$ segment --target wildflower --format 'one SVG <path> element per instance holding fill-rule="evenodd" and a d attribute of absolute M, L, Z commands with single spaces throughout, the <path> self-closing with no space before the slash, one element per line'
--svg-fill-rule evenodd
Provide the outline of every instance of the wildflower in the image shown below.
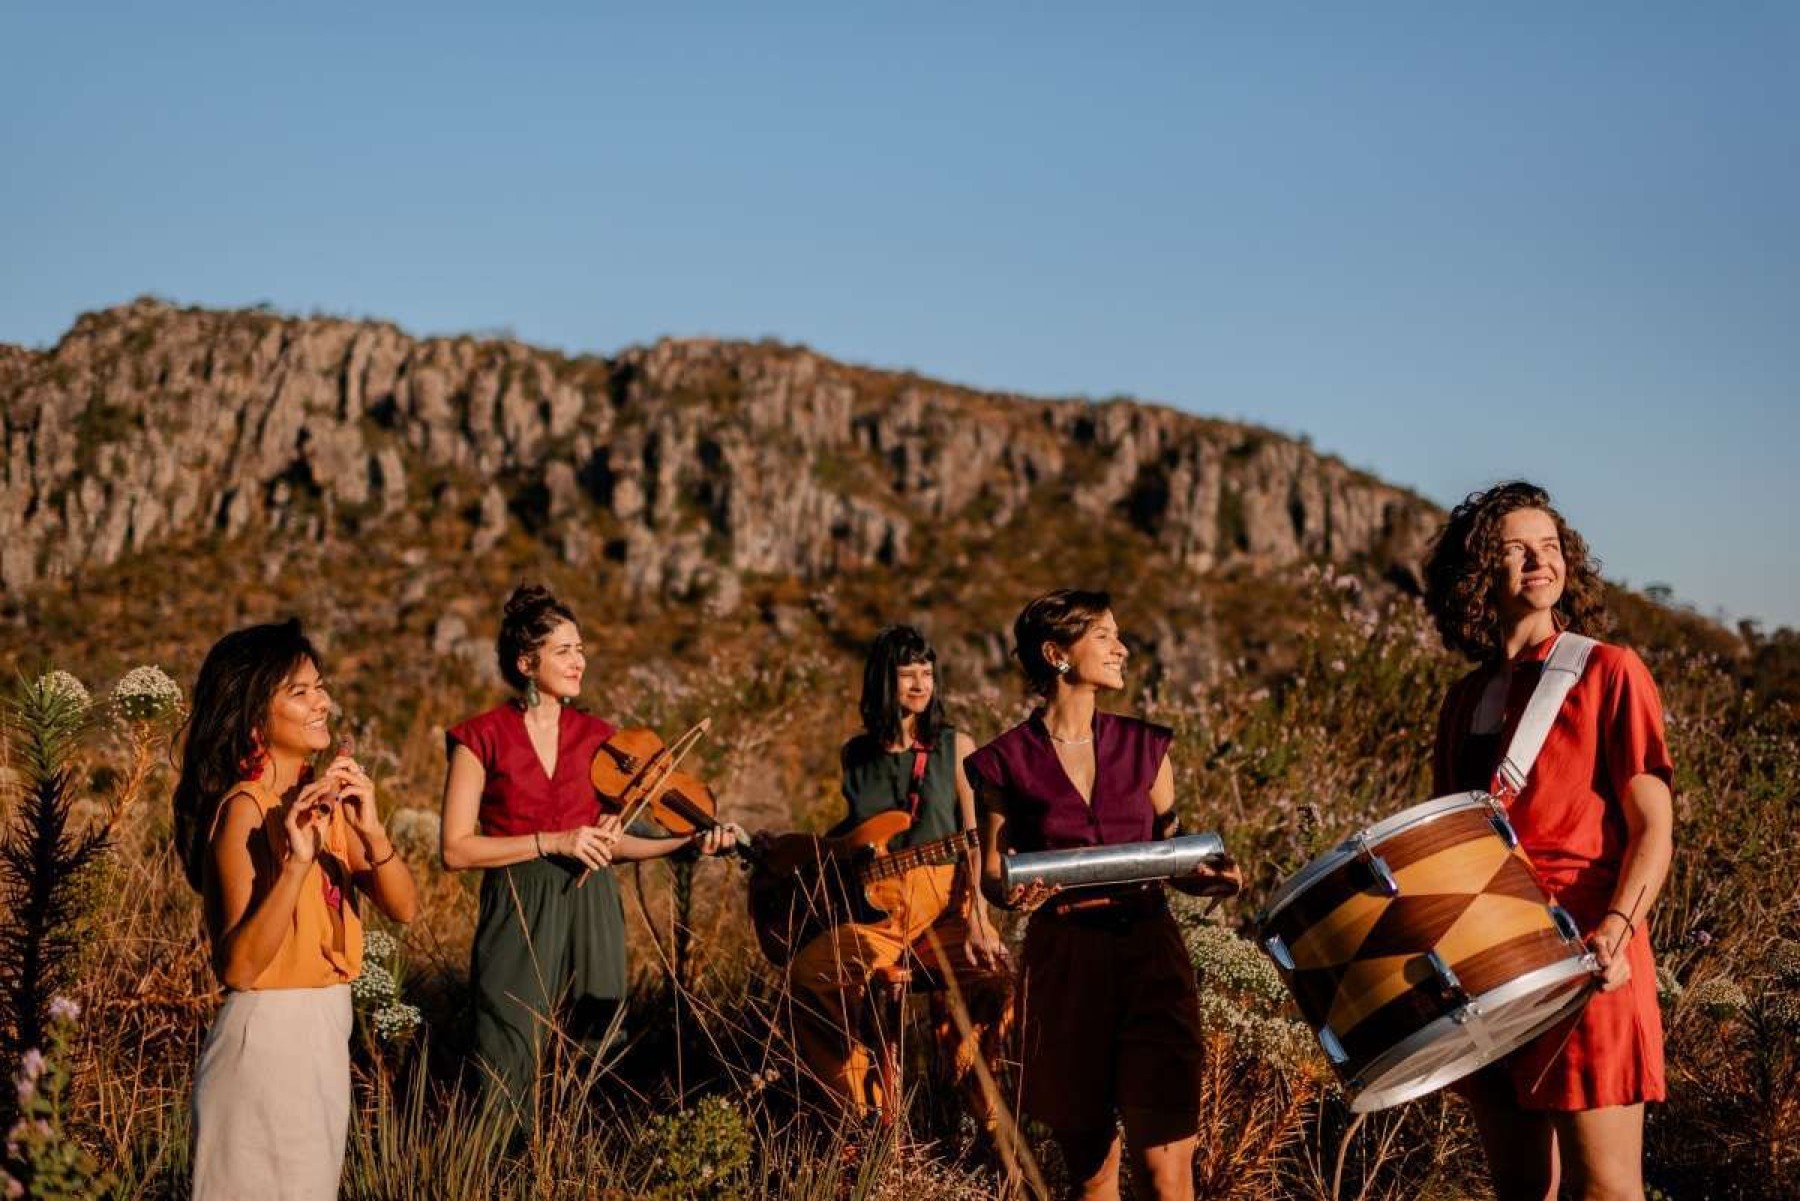
<path fill-rule="evenodd" d="M 38 679 L 38 687 L 45 695 L 76 709 L 85 710 L 91 705 L 92 699 L 88 690 L 77 677 L 63 669 L 49 671 Z"/>
<path fill-rule="evenodd" d="M 41 1075 L 46 1065 L 46 1061 L 42 1051 L 35 1047 L 26 1051 L 20 1062 L 18 1078 L 35 1082 Z"/>
<path fill-rule="evenodd" d="M 1204 990 L 1229 999 L 1242 1009 L 1244 1003 L 1260 1002 L 1263 1008 L 1279 1007 L 1287 997 L 1286 989 L 1274 966 L 1253 944 L 1223 926 L 1196 925 L 1185 931 L 1185 941 Z"/>
<path fill-rule="evenodd" d="M 396 1000 L 376 1011 L 371 1020 L 376 1035 L 384 1041 L 394 1041 L 411 1033 L 422 1021 L 421 1011 L 415 1006 Z"/>
<path fill-rule="evenodd" d="M 1711 933 L 1703 928 L 1696 929 L 1689 934 L 1689 940 L 1693 945 L 1701 947 L 1709 946 L 1713 940 Z"/>
<path fill-rule="evenodd" d="M 1790 939 L 1776 939 L 1767 952 L 1767 960 L 1771 973 L 1779 983 L 1789 986 L 1800 985 L 1800 944 Z"/>
<path fill-rule="evenodd" d="M 1800 1034 L 1800 998 L 1789 992 L 1777 992 L 1764 997 L 1761 1006 L 1761 1017 L 1767 1027 L 1791 1034 Z"/>
<path fill-rule="evenodd" d="M 351 990 L 354 998 L 365 1002 L 386 1000 L 395 997 L 398 991 L 397 983 L 391 972 L 380 964 L 365 961 L 361 974 L 351 982 Z"/>
<path fill-rule="evenodd" d="M 110 699 L 114 712 L 125 721 L 150 722 L 170 716 L 178 710 L 183 700 L 180 686 L 160 668 L 150 665 L 144 665 L 131 669 L 114 687 Z"/>
<path fill-rule="evenodd" d="M 365 962 L 372 960 L 386 960 L 392 957 L 397 949 L 397 944 L 393 937 L 381 929 L 373 928 L 366 928 L 364 934 L 364 952 Z"/>
<path fill-rule="evenodd" d="M 1726 1020 L 1743 1012 L 1749 1005 L 1748 999 L 1742 989 L 1727 976 L 1715 976 L 1702 981 L 1688 990 L 1688 1000 L 1713 1020 Z"/>
<path fill-rule="evenodd" d="M 1342 674 L 1346 669 L 1346 663 L 1340 658 L 1335 658 L 1329 662 L 1328 667 L 1331 672 L 1335 674 Z"/>
<path fill-rule="evenodd" d="M 79 1003 L 64 994 L 58 994 L 49 1002 L 48 1015 L 52 1021 L 74 1023 L 79 1019 L 81 1012 Z"/>

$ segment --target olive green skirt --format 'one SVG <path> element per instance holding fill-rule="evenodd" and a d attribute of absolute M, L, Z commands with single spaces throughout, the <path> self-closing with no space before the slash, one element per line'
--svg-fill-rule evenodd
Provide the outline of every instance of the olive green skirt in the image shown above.
<path fill-rule="evenodd" d="M 474 939 L 471 971 L 475 1003 L 475 1040 L 489 1090 L 502 1089 L 524 1123 L 530 1125 L 533 1089 L 546 1058 L 554 1048 L 577 1048 L 593 1055 L 620 1033 L 617 1022 L 627 990 L 625 937 L 619 887 L 611 870 L 597 870 L 580 883 L 580 866 L 558 859 L 542 859 L 485 871 L 481 887 L 479 917 Z"/>

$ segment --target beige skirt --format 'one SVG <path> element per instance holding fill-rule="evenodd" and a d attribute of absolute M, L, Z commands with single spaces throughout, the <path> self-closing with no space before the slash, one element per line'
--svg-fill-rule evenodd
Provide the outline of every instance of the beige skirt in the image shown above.
<path fill-rule="evenodd" d="M 338 1196 L 351 1102 L 348 1042 L 353 1024 L 349 985 L 228 993 L 202 1048 L 193 1091 L 193 1201 L 328 1201 Z"/>

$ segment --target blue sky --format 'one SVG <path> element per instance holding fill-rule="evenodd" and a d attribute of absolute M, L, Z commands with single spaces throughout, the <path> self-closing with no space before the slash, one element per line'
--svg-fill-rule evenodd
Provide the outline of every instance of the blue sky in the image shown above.
<path fill-rule="evenodd" d="M 897 5 L 871 17 L 854 5 L 464 6 L 29 6 L 0 3 L 0 341 L 48 345 L 82 312 L 151 292 L 184 302 L 385 317 L 419 333 L 501 329 L 563 349 L 609 352 L 668 333 L 782 338 L 843 358 L 1043 395 L 1129 395 L 1282 429 L 1441 502 L 1515 474 L 1547 484 L 1617 579 L 1665 583 L 1702 611 L 1800 626 L 1799 488 L 1789 462 L 1800 442 L 1800 119 L 1800 7 L 1790 5 L 1360 6 Z"/>

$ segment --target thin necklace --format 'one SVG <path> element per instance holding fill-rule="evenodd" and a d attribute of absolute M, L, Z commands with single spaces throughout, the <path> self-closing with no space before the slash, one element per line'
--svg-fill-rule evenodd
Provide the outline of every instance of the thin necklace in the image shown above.
<path fill-rule="evenodd" d="M 1083 745 L 1093 742 L 1093 737 L 1091 733 L 1086 737 L 1078 738 L 1064 738 L 1056 735 L 1046 727 L 1046 733 L 1053 742 L 1064 745 Z"/>

